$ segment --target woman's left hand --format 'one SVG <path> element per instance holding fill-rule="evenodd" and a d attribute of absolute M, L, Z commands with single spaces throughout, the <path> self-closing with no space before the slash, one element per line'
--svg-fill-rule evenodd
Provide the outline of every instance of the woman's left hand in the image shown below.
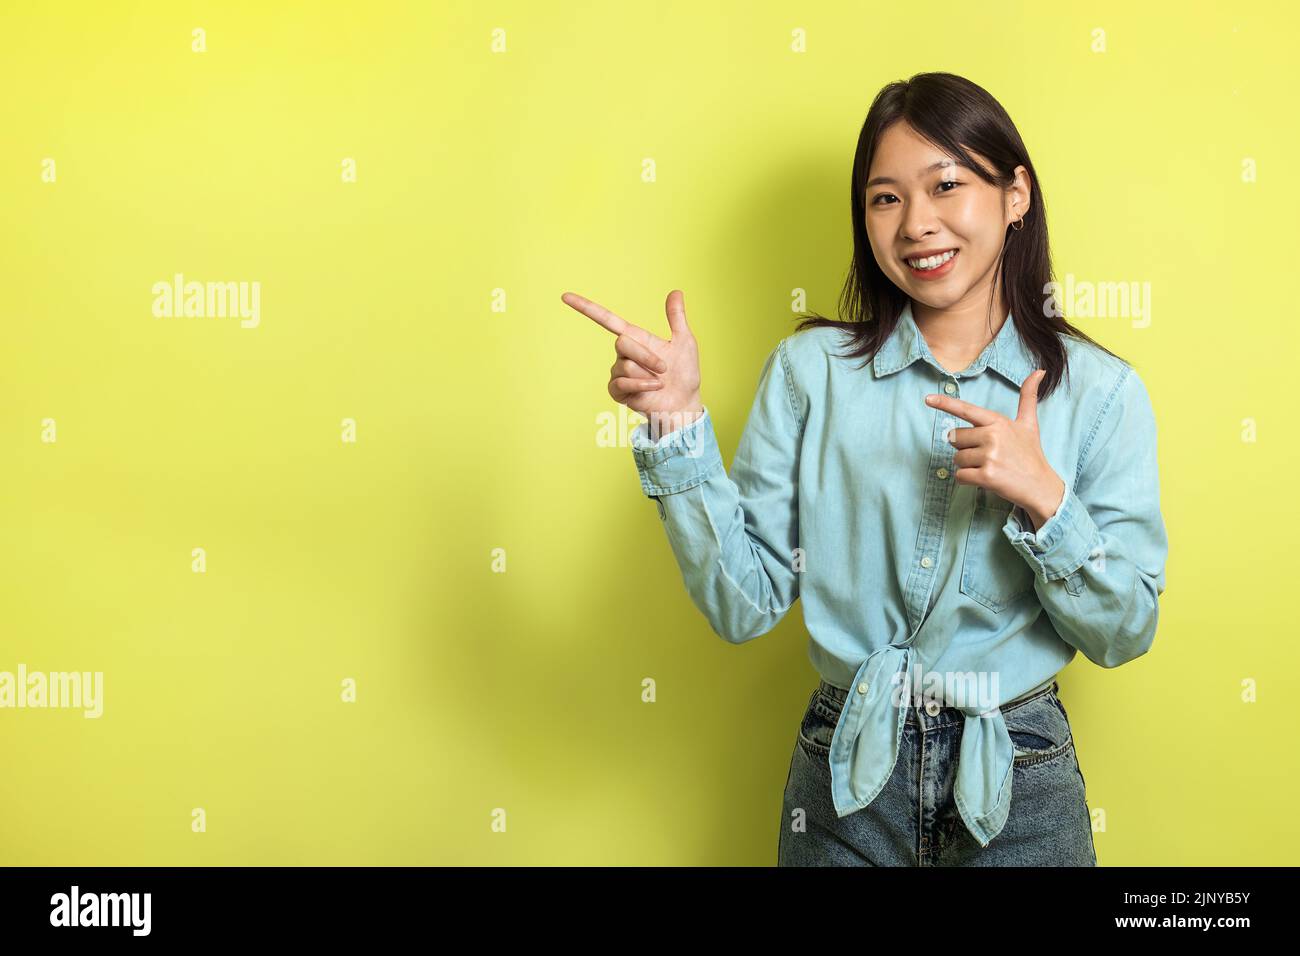
<path fill-rule="evenodd" d="M 925 396 L 925 402 L 975 426 L 950 429 L 949 440 L 958 450 L 954 457 L 954 480 L 959 483 L 980 486 L 1023 508 L 1033 523 L 1035 531 L 1058 510 L 1065 492 L 1065 484 L 1048 463 L 1042 451 L 1037 419 L 1037 387 L 1045 371 L 1038 368 L 1027 376 L 1021 388 L 1018 412 L 1015 419 L 947 395 L 933 394 Z"/>

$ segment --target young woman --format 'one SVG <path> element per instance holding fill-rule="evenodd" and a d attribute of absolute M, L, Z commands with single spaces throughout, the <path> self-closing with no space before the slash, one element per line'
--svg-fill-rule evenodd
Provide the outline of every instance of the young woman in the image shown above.
<path fill-rule="evenodd" d="M 802 718 L 785 790 L 778 858 L 781 865 L 1096 865 L 1090 815 L 1069 721 L 1054 678 L 1078 651 L 1102 667 L 1116 667 L 1148 651 L 1156 630 L 1168 543 L 1159 506 L 1155 421 L 1147 390 L 1132 367 L 1062 319 L 1054 301 L 1044 203 L 1033 165 L 1013 122 L 985 89 L 952 74 L 928 73 L 885 87 L 874 100 L 861 132 L 852 170 L 853 264 L 841 300 L 844 322 L 810 314 L 768 354 L 730 473 L 725 470 L 701 393 L 698 349 L 677 289 L 667 296 L 668 340 L 569 292 L 562 300 L 616 335 L 609 393 L 649 419 L 631 438 L 643 490 L 656 504 L 689 593 L 718 635 L 737 643 L 765 634 L 801 597 L 812 663 L 822 678 Z"/>

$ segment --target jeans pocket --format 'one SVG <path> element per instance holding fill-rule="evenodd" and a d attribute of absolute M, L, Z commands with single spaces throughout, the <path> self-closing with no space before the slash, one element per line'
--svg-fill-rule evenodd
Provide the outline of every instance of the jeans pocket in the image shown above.
<path fill-rule="evenodd" d="M 998 614 L 1014 601 L 1032 591 L 1034 586 L 1034 571 L 1006 537 L 1003 527 L 1014 507 L 1011 503 L 982 487 L 977 487 L 974 506 L 963 556 L 960 589 L 962 593 Z"/>
<path fill-rule="evenodd" d="M 1062 708 L 1058 705 L 1054 692 L 1048 689 L 1027 701 L 1002 709 L 1003 719 L 1014 748 L 1013 767 L 1018 768 L 1040 764 L 1069 753 L 1073 746 L 1072 730 Z"/>
<path fill-rule="evenodd" d="M 798 735 L 799 746 L 816 762 L 824 764 L 829 768 L 828 759 L 832 741 L 839 717 L 839 708 L 817 689 L 813 692 L 802 719 Z"/>

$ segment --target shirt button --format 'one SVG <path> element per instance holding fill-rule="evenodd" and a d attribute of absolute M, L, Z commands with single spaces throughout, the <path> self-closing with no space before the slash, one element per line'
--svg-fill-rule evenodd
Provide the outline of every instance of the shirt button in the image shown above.
<path fill-rule="evenodd" d="M 927 568 L 931 567 L 933 563 L 931 558 L 928 556 L 924 556 L 920 562 L 921 566 Z"/>
<path fill-rule="evenodd" d="M 945 383 L 944 390 L 949 394 L 953 394 L 958 390 L 955 384 L 951 382 Z"/>
<path fill-rule="evenodd" d="M 946 479 L 949 473 L 946 468 L 940 467 L 936 472 L 937 477 L 941 479 Z"/>
<path fill-rule="evenodd" d="M 858 685 L 857 689 L 859 694 L 865 695 L 868 690 L 868 683 L 864 681 Z"/>
<path fill-rule="evenodd" d="M 932 699 L 927 701 L 925 707 L 927 714 L 933 717 L 938 715 L 941 709 L 940 703 Z"/>

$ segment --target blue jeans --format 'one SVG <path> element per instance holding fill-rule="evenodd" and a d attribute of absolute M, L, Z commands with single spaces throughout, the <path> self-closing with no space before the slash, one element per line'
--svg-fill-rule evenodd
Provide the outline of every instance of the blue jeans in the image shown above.
<path fill-rule="evenodd" d="M 1096 866 L 1096 858 L 1086 794 L 1067 715 L 1057 696 L 1058 683 L 1000 707 L 1016 751 L 1013 762 L 1012 801 L 1005 827 L 987 847 L 981 847 L 967 829 L 952 799 L 964 720 L 962 711 L 938 707 L 935 713 L 910 705 L 896 766 L 884 788 L 868 806 L 839 819 L 832 804 L 828 758 L 831 740 L 847 692 L 823 681 L 811 696 L 798 733 L 783 799 L 783 818 L 778 847 L 779 866 L 852 865 L 901 866 Z"/>

